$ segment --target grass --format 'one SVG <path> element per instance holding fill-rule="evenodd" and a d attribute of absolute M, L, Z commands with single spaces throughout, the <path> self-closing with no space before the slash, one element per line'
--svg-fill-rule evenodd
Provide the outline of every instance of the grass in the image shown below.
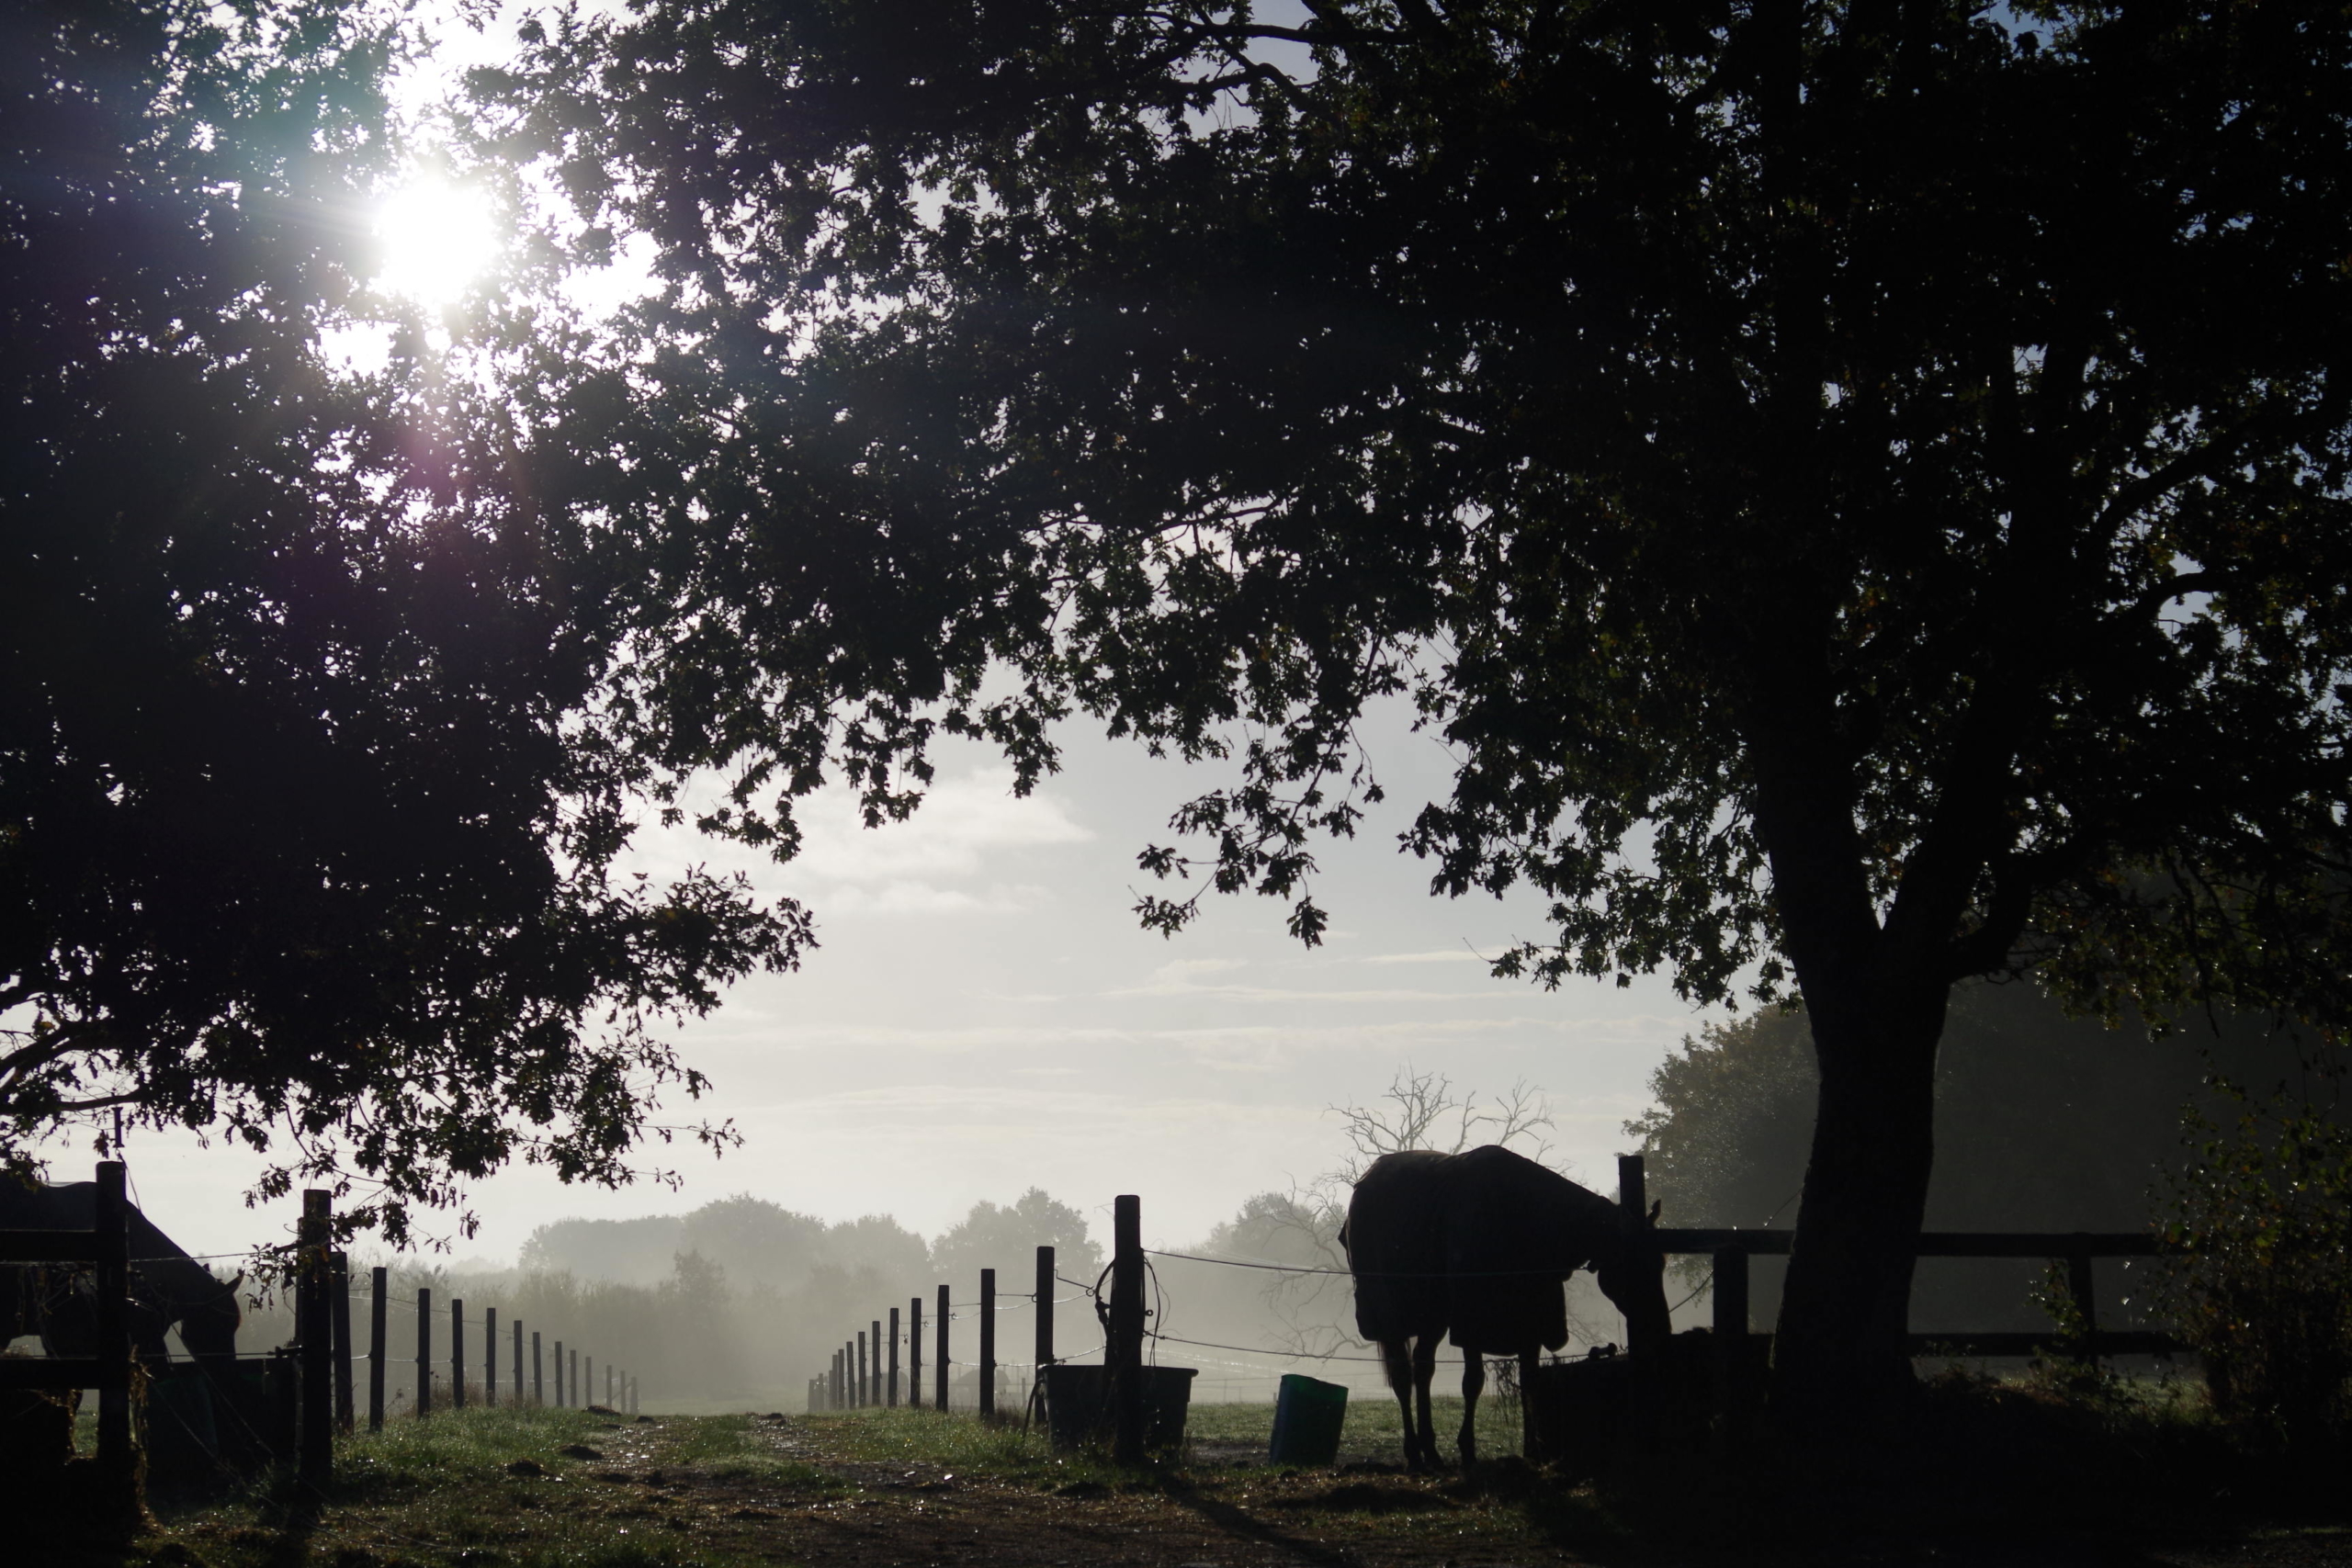
<path fill-rule="evenodd" d="M 933 1463 L 959 1472 L 1047 1485 L 1089 1482 L 1110 1484 L 1134 1481 L 1094 1450 L 1057 1454 L 1036 1427 L 1024 1432 L 1018 1419 L 985 1425 L 967 1412 L 949 1413 L 883 1407 L 796 1416 L 841 1451 L 866 1462 Z M 1165 1471 L 1267 1468 L 1274 1406 L 1263 1403 L 1193 1405 L 1187 1414 L 1187 1453 L 1162 1466 Z M 1400 1411 L 1392 1397 L 1351 1399 L 1342 1431 L 1338 1462 L 1402 1463 Z M 1490 1396 L 1479 1403 L 1478 1435 L 1482 1458 L 1516 1456 L 1521 1448 L 1517 1404 Z M 1442 1453 L 1452 1460 L 1463 1407 L 1459 1398 L 1432 1399 L 1432 1417 Z"/>
<path fill-rule="evenodd" d="M 985 1424 L 969 1413 L 892 1408 L 872 1408 L 797 1417 L 836 1451 L 856 1461 L 887 1464 L 932 1464 L 960 1474 L 978 1475 L 1051 1487 L 1083 1483 L 1112 1484 L 1135 1479 L 1097 1452 L 1057 1453 L 1040 1428 L 1023 1429 L 1019 1420 Z"/>
<path fill-rule="evenodd" d="M 1056 1453 L 1036 1429 L 902 1407 L 768 1419 L 743 1415 L 663 1417 L 645 1424 L 574 1410 L 472 1409 L 401 1421 L 339 1446 L 334 1495 L 306 1511 L 286 1481 L 201 1506 L 161 1506 L 166 1533 L 142 1543 L 131 1561 L 175 1568 L 732 1568 L 792 1562 L 798 1542 L 864 1542 L 878 1563 L 920 1531 L 961 1562 L 1028 1544 L 1038 1530 L 1109 1530 L 1178 1562 L 1203 1555 L 1175 1543 L 1214 1518 L 1230 1540 L 1327 1541 L 1369 1551 L 1511 1559 L 1543 1544 L 1607 1562 L 1679 1549 L 1797 1551 L 1857 1536 L 1970 1551 L 2028 1540 L 2276 1540 L 2286 1552 L 2340 1542 L 2352 1516 L 2340 1486 L 2343 1453 L 2286 1457 L 2252 1452 L 2175 1387 L 2075 1386 L 1951 1374 L 1930 1382 L 1905 1438 L 1796 1460 L 1768 1442 L 1728 1454 L 1705 1443 L 1630 1453 L 1596 1485 L 1516 1463 L 1516 1407 L 1498 1398 L 1482 1402 L 1481 1429 L 1492 1464 L 1473 1476 L 1336 1475 L 1268 1464 L 1269 1405 L 1209 1404 L 1191 1411 L 1189 1451 L 1142 1471 L 1121 1471 L 1099 1452 Z M 1340 1459 L 1395 1464 L 1400 1454 L 1393 1400 L 1351 1399 Z M 1433 1411 L 1448 1457 L 1460 1402 L 1442 1400 Z"/>
<path fill-rule="evenodd" d="M 661 1479 L 679 1474 L 738 1483 L 732 1490 L 825 1495 L 844 1485 L 809 1465 L 789 1462 L 755 1437 L 751 1417 L 684 1420 L 674 1432 L 576 1410 L 499 1408 L 437 1413 L 428 1420 L 394 1419 L 381 1434 L 361 1434 L 338 1445 L 335 1488 L 324 1506 L 304 1508 L 292 1481 L 280 1475 L 243 1496 L 160 1513 L 168 1533 L 146 1545 L 149 1562 L 238 1568 L 721 1568 L 763 1561 L 691 1536 L 701 1520 L 660 1488 Z"/>
<path fill-rule="evenodd" d="M 1385 1393 L 1351 1396 L 1341 1428 L 1340 1462 L 1403 1462 L 1402 1421 L 1397 1401 Z M 1188 1416 L 1187 1437 L 1196 1444 L 1248 1444 L 1264 1452 L 1271 1441 L 1273 1415 L 1272 1404 L 1238 1404 L 1195 1406 Z M 1490 1391 L 1479 1403 L 1477 1413 L 1477 1448 L 1482 1458 L 1498 1458 L 1521 1452 L 1519 1409 L 1514 1400 L 1498 1397 Z M 1431 1399 L 1432 1425 L 1441 1455 L 1453 1461 L 1464 1405 L 1460 1398 L 1438 1396 Z"/>

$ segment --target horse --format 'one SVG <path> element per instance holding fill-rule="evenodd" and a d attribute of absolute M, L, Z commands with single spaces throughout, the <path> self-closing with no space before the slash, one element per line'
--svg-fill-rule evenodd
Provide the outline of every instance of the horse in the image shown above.
<path fill-rule="evenodd" d="M 243 1274 L 222 1282 L 132 1206 L 126 1214 L 130 1281 L 126 1325 L 139 1359 L 156 1370 L 170 1360 L 165 1335 L 175 1327 L 191 1356 L 224 1377 L 233 1366 L 242 1313 L 236 1297 Z M 6 1270 L 14 1280 L 0 1282 L 0 1332 L 7 1339 L 38 1333 L 51 1355 L 75 1357 L 95 1354 L 96 1314 L 85 1265 L 17 1265 Z M 96 1186 L 91 1182 L 30 1187 L 0 1181 L 0 1229 L 88 1231 L 96 1223 Z"/>
<path fill-rule="evenodd" d="M 1456 1442 L 1464 1467 L 1476 1463 L 1475 1418 L 1488 1355 L 1518 1359 L 1527 1449 L 1535 1447 L 1532 1404 L 1538 1355 L 1567 1343 L 1564 1282 L 1577 1268 L 1592 1267 L 1603 1292 L 1625 1315 L 1634 1348 L 1665 1341 L 1672 1330 L 1663 1288 L 1663 1258 L 1642 1238 L 1655 1216 L 1626 1215 L 1613 1202 L 1498 1145 L 1454 1154 L 1408 1150 L 1382 1156 L 1357 1180 L 1340 1236 L 1354 1280 L 1358 1332 L 1379 1348 L 1386 1376 L 1403 1414 L 1406 1462 L 1413 1472 L 1440 1468 L 1429 1402 L 1439 1341 L 1447 1335 L 1464 1352 L 1464 1421 Z"/>

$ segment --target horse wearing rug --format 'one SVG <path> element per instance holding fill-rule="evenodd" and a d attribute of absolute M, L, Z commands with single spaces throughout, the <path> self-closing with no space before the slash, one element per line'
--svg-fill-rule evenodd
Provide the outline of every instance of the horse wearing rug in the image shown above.
<path fill-rule="evenodd" d="M 1515 1357 L 1519 1361 L 1523 1427 L 1532 1449 L 1532 1392 L 1538 1355 L 1567 1343 L 1564 1282 L 1577 1268 L 1593 1268 L 1602 1292 L 1624 1314 L 1633 1345 L 1661 1342 L 1671 1333 L 1658 1253 L 1640 1242 L 1651 1216 L 1625 1216 L 1613 1202 L 1498 1145 L 1454 1155 L 1413 1150 L 1382 1156 L 1356 1183 L 1341 1237 L 1354 1279 L 1359 1333 L 1379 1346 L 1390 1385 L 1402 1407 L 1407 1463 L 1415 1472 L 1439 1466 L 1429 1401 L 1438 1346 L 1447 1335 L 1464 1353 L 1464 1421 L 1456 1442 L 1465 1467 L 1476 1461 L 1475 1419 L 1487 1356 Z"/>

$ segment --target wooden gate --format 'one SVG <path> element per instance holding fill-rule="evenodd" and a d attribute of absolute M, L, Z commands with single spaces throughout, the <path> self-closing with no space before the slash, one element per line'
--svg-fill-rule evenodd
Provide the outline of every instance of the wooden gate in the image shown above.
<path fill-rule="evenodd" d="M 117 1160 L 97 1165 L 95 1223 L 91 1230 L 0 1230 L 0 1264 L 74 1263 L 96 1266 L 96 1355 L 85 1358 L 0 1358 L 0 1390 L 66 1391 L 95 1387 L 99 1393 L 98 1463 L 108 1483 L 127 1495 L 135 1470 L 131 1416 L 132 1352 L 128 1327 L 128 1214 L 125 1166 Z"/>

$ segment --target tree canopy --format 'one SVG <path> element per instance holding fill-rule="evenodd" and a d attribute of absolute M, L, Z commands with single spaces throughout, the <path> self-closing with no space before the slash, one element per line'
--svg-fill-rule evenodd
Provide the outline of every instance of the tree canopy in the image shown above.
<path fill-rule="evenodd" d="M 1055 762 L 1050 724 L 1077 710 L 1181 755 L 1235 757 L 1237 781 L 1175 813 L 1204 851 L 1148 847 L 1148 870 L 1294 899 L 1293 931 L 1314 941 L 1313 834 L 1351 831 L 1377 786 L 1353 740 L 1367 703 L 1403 692 L 1459 761 L 1406 839 L 1446 894 L 1532 884 L 1553 897 L 1553 927 L 1503 965 L 1544 979 L 1668 968 L 1691 998 L 1803 992 L 1822 1086 L 1775 1371 L 1784 1409 L 1893 1393 L 1931 1144 L 1933 1056 L 1951 984 L 2031 962 L 2083 997 L 2335 1003 L 2344 914 L 2347 164 L 2352 20 L 2334 6 L 1884 4 L 1880 0 L 1621 6 L 1584 0 L 1310 0 L 1295 25 L 1234 5 L 713 0 L 560 22 L 520 69 L 477 78 L 488 143 L 554 172 L 587 244 L 650 235 L 659 288 L 593 355 L 569 342 L 524 378 L 515 439 L 549 518 L 612 545 L 615 626 L 633 649 L 618 694 L 648 756 L 735 770 L 736 794 L 708 825 L 790 850 L 789 798 L 833 769 L 858 782 L 876 817 L 908 809 L 941 730 L 991 739 L 1032 778 Z M 1148 898 L 1145 919 L 1172 931 L 1193 905 Z"/>
<path fill-rule="evenodd" d="M 265 1191 L 326 1173 L 370 1184 L 349 1215 L 404 1234 L 412 1204 L 455 1201 L 454 1181 L 526 1156 L 572 1178 L 623 1180 L 662 1083 L 698 1087 L 657 1033 L 663 1015 L 709 1008 L 728 977 L 790 961 L 806 931 L 797 908 L 760 908 L 739 885 L 695 873 L 668 886 L 613 874 L 628 830 L 631 765 L 598 746 L 586 705 L 603 652 L 570 615 L 561 565 L 490 477 L 418 346 L 422 321 L 366 299 L 371 206 L 397 169 L 385 74 L 406 44 L 390 11 L 108 0 L 11 7 L 0 28 L 0 384 L 8 414 L 0 477 L 0 1160 L 22 1175 L 40 1141 L 121 1109 L 136 1122 L 218 1130 L 273 1156 Z M 404 334 L 380 373 L 345 371 L 322 344 L 325 329 L 386 314 Z"/>

